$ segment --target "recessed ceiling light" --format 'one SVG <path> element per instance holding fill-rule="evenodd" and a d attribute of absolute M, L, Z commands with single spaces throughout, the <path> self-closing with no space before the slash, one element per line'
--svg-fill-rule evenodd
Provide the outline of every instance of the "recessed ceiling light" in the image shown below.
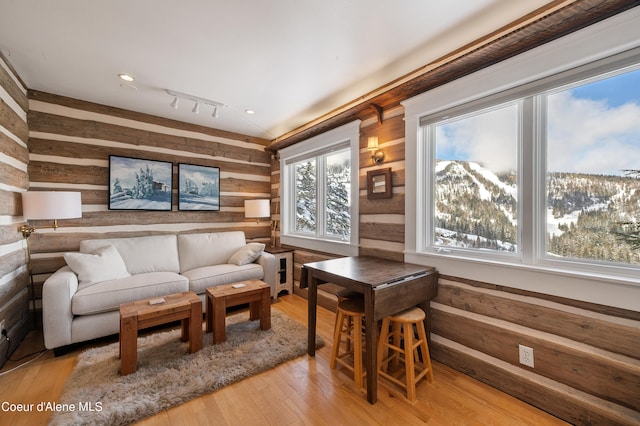
<path fill-rule="evenodd" d="M 132 82 L 135 80 L 133 76 L 129 75 L 130 74 L 119 73 L 118 76 L 121 79 L 128 82 Z"/>
<path fill-rule="evenodd" d="M 245 112 L 247 114 L 255 114 L 255 111 L 250 109 L 246 109 Z"/>

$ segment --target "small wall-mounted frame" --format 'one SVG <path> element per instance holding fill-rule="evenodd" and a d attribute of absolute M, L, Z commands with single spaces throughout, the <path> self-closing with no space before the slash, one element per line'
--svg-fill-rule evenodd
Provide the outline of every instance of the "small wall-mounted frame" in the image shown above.
<path fill-rule="evenodd" d="M 381 169 L 367 171 L 367 198 L 370 199 L 392 198 L 391 172 L 391 168 L 385 168 Z"/>
<path fill-rule="evenodd" d="M 178 209 L 182 211 L 220 211 L 220 168 L 188 164 L 178 163 Z"/>
<path fill-rule="evenodd" d="M 171 211 L 172 207 L 172 192 L 173 162 L 124 157 L 109 155 L 109 210 L 148 210 Z"/>

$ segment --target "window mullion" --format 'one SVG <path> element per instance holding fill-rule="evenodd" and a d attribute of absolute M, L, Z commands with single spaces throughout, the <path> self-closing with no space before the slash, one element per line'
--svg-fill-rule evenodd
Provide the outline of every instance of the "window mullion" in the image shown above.
<path fill-rule="evenodd" d="M 317 157 L 317 177 L 316 182 L 317 186 L 316 215 L 316 237 L 323 237 L 327 235 L 326 226 L 326 155 Z"/>

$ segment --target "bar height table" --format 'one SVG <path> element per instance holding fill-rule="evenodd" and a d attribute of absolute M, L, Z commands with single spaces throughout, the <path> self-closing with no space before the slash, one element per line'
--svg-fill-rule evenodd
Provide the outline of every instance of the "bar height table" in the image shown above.
<path fill-rule="evenodd" d="M 365 346 L 366 350 L 365 361 L 367 376 L 367 400 L 373 405 L 377 400 L 377 355 L 378 321 L 387 316 L 397 313 L 414 306 L 420 306 L 427 314 L 425 325 L 428 337 L 430 329 L 428 312 L 429 308 L 429 301 L 437 295 L 438 272 L 433 267 L 411 264 L 373 257 L 360 256 L 340 258 L 303 264 L 300 288 L 308 287 L 308 355 L 315 356 L 317 285 L 325 283 L 333 283 L 363 294 L 365 305 Z"/>

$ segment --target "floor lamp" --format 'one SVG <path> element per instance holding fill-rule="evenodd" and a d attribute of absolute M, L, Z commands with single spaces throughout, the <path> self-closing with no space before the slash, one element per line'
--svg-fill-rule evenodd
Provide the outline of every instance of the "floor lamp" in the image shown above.
<path fill-rule="evenodd" d="M 52 225 L 35 227 L 28 224 L 22 225 L 18 229 L 26 240 L 27 260 L 28 271 L 30 279 L 30 289 L 34 315 L 34 322 L 37 328 L 36 303 L 29 238 L 32 233 L 39 229 L 51 228 L 55 230 L 58 228 L 57 219 L 69 219 L 82 217 L 82 213 L 81 192 L 45 191 L 27 191 L 22 194 L 22 200 L 23 216 L 26 221 L 33 220 L 53 220 Z"/>

